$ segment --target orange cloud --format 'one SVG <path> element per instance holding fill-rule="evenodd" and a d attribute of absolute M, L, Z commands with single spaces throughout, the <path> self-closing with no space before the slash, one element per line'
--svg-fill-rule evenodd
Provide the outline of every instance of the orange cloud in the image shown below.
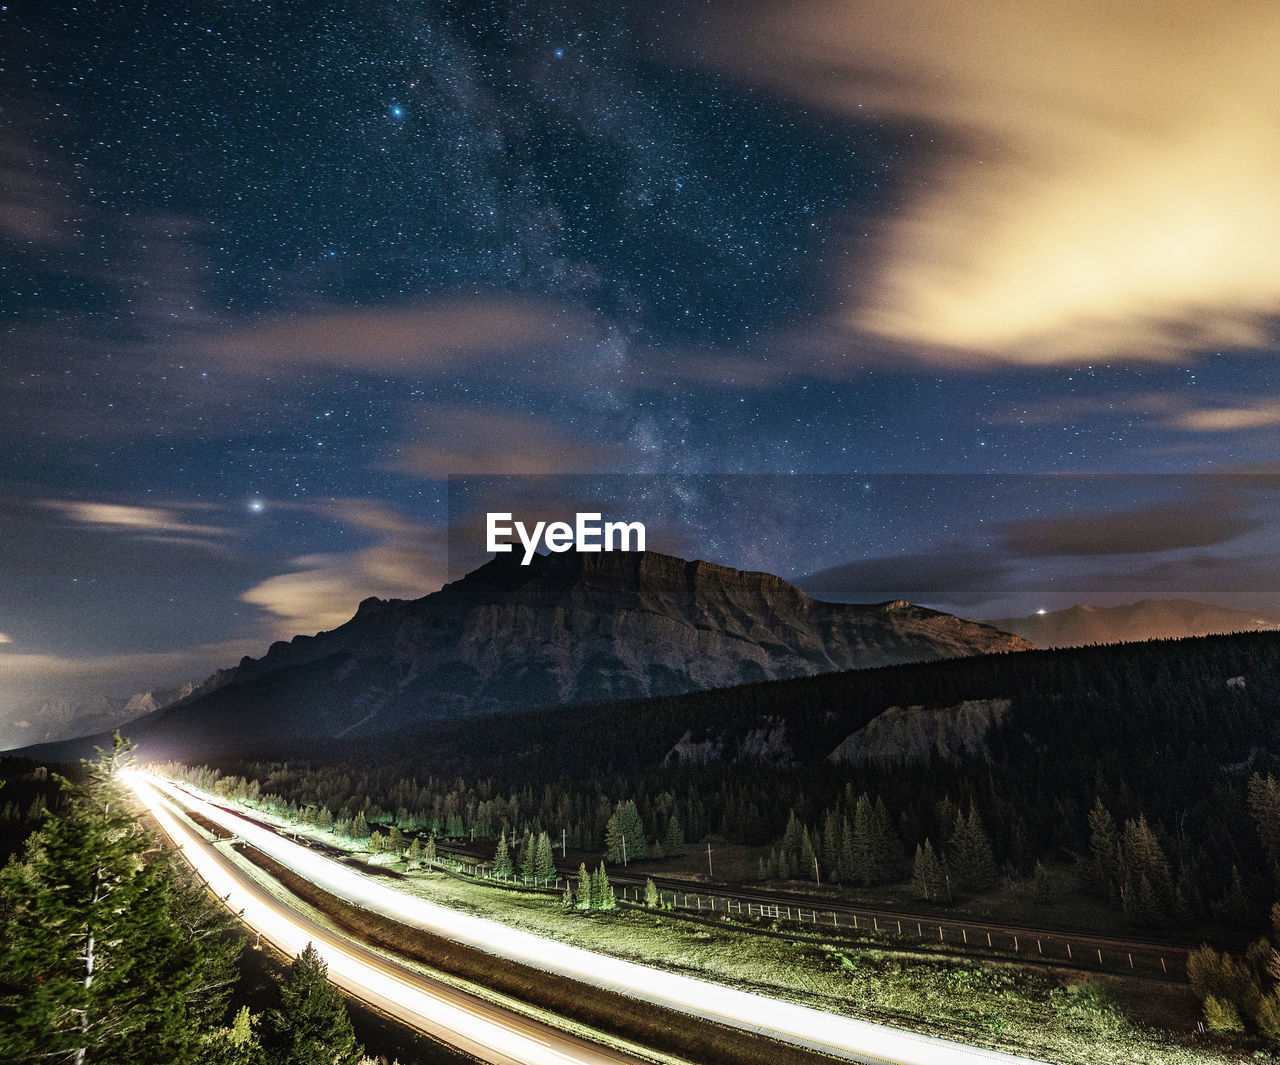
<path fill-rule="evenodd" d="M 950 145 L 884 226 L 870 280 L 858 279 L 859 304 L 842 319 L 846 327 L 900 343 L 907 355 L 948 363 L 981 361 L 1044 364 L 1122 356 L 1159 361 L 1209 346 L 1264 346 L 1266 320 L 1280 308 L 1280 199 L 1274 193 L 1280 166 L 1280 128 L 1274 106 L 1280 87 L 1273 46 L 1280 33 L 1280 6 L 1261 0 L 1240 0 L 1224 7 L 1183 0 L 1099 4 L 1085 0 L 934 0 L 897 4 L 857 0 L 796 0 L 786 5 L 727 6 L 714 46 L 723 64 L 809 102 L 850 115 L 893 115 L 917 122 Z"/>
<path fill-rule="evenodd" d="M 93 502 L 42 500 L 37 505 L 58 513 L 73 522 L 98 530 L 139 534 L 150 538 L 207 547 L 207 539 L 227 536 L 229 530 L 214 526 L 190 523 L 181 514 L 182 509 L 208 509 L 202 504 L 186 504 L 167 507 L 149 507 Z"/>
<path fill-rule="evenodd" d="M 497 361 L 541 346 L 557 344 L 583 327 L 549 305 L 513 299 L 476 297 L 409 306 L 348 310 L 317 310 L 232 329 L 201 344 L 208 353 L 252 370 L 281 363 L 322 365 L 377 370 L 388 373 L 419 374 L 425 369 L 454 368 L 478 359 Z"/>
<path fill-rule="evenodd" d="M 413 599 L 438 589 L 446 579 L 446 539 L 443 530 L 407 519 L 385 504 L 363 500 L 339 500 L 325 507 L 325 513 L 344 524 L 381 535 L 381 543 L 351 552 L 317 554 L 292 559 L 291 570 L 261 582 L 240 595 L 243 601 L 259 606 L 273 616 L 275 632 L 281 639 L 335 628 L 350 619 L 361 600 L 368 597 Z"/>
<path fill-rule="evenodd" d="M 393 464 L 395 469 L 434 479 L 456 474 L 506 475 L 587 472 L 616 468 L 626 459 L 623 447 L 563 431 L 553 420 L 509 411 L 466 410 L 441 405 L 426 407 L 420 417 L 415 441 L 403 447 Z"/>
<path fill-rule="evenodd" d="M 1273 400 L 1265 403 L 1228 407 L 1208 408 L 1187 412 L 1176 421 L 1180 427 L 1196 431 L 1228 431 L 1269 427 L 1280 425 L 1280 401 Z"/>

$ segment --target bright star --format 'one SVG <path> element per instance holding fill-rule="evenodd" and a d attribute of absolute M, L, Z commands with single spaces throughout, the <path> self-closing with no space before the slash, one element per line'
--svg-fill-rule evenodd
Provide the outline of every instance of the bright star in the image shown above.
<path fill-rule="evenodd" d="M 254 513 L 262 513 L 265 509 L 265 505 L 263 501 L 259 499 L 253 499 L 248 504 L 248 509 Z"/>
<path fill-rule="evenodd" d="M 404 115 L 404 109 L 398 105 L 391 106 L 390 112 L 392 117 L 398 119 L 402 118 Z"/>

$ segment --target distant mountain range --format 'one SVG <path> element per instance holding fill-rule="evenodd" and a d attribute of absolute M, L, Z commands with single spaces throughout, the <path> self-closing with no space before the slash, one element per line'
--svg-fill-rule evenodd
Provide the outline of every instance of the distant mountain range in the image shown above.
<path fill-rule="evenodd" d="M 982 624 L 896 600 L 871 606 L 817 601 L 778 577 L 649 552 L 539 555 L 526 568 L 513 556 L 501 556 L 422 600 L 363 601 L 352 620 L 332 631 L 273 644 L 266 654 L 215 674 L 183 701 L 136 721 L 130 731 L 148 757 L 235 753 L 298 758 L 313 744 L 410 735 L 422 722 L 516 709 L 666 695 L 847 669 L 1027 649 L 1029 642 Z M 79 756 L 87 742 L 36 751 L 42 757 Z"/>
<path fill-rule="evenodd" d="M 74 702 L 69 699 L 48 699 L 21 706 L 11 714 L 12 720 L 4 725 L 6 746 L 14 747 L 60 740 L 92 733 L 114 730 L 137 718 L 185 698 L 195 690 L 197 684 L 193 682 L 175 688 L 141 693 L 126 697 L 101 696 L 86 703 Z"/>
<path fill-rule="evenodd" d="M 1280 630 L 1280 618 L 1226 608 L 1185 599 L 1145 599 L 1135 603 L 1109 607 L 1078 605 L 1067 609 L 1022 617 L 991 620 L 988 624 L 1023 637 L 1040 647 L 1068 647 L 1256 631 Z"/>

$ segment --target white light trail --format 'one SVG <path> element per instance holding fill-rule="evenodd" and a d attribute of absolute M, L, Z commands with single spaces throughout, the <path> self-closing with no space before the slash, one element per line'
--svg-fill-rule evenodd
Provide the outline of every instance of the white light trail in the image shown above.
<path fill-rule="evenodd" d="M 330 978 L 337 985 L 419 1029 L 497 1065 L 639 1065 L 637 1059 L 598 1048 L 535 1023 L 528 1022 L 497 1007 L 489 1007 L 447 987 L 433 991 L 414 982 L 411 973 L 397 974 L 387 962 L 289 911 L 228 866 L 227 859 L 175 817 L 160 798 L 152 778 L 130 772 L 127 780 L 171 839 L 215 894 L 250 926 L 291 957 L 298 955 L 312 942 L 327 964 Z M 236 823 L 233 829 L 246 838 L 248 824 Z M 215 806 L 202 811 L 214 821 Z M 181 796 L 185 806 L 195 805 L 189 796 Z"/>
<path fill-rule="evenodd" d="M 1035 1059 L 961 1044 L 846 1017 L 604 955 L 443 907 L 373 880 L 164 780 L 156 783 L 175 800 L 225 828 L 300 875 L 342 899 L 394 919 L 502 957 L 683 1012 L 874 1065 L 1007 1065 L 1033 1063 Z"/>

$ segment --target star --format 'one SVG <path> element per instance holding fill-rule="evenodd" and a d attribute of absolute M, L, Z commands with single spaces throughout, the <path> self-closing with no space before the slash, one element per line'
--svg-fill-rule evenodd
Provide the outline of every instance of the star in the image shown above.
<path fill-rule="evenodd" d="M 253 499 L 248 504 L 249 511 L 256 514 L 264 512 L 265 508 L 265 503 L 259 499 Z"/>
<path fill-rule="evenodd" d="M 391 118 L 398 119 L 403 118 L 405 113 L 404 108 L 398 105 L 393 105 L 390 109 Z"/>

